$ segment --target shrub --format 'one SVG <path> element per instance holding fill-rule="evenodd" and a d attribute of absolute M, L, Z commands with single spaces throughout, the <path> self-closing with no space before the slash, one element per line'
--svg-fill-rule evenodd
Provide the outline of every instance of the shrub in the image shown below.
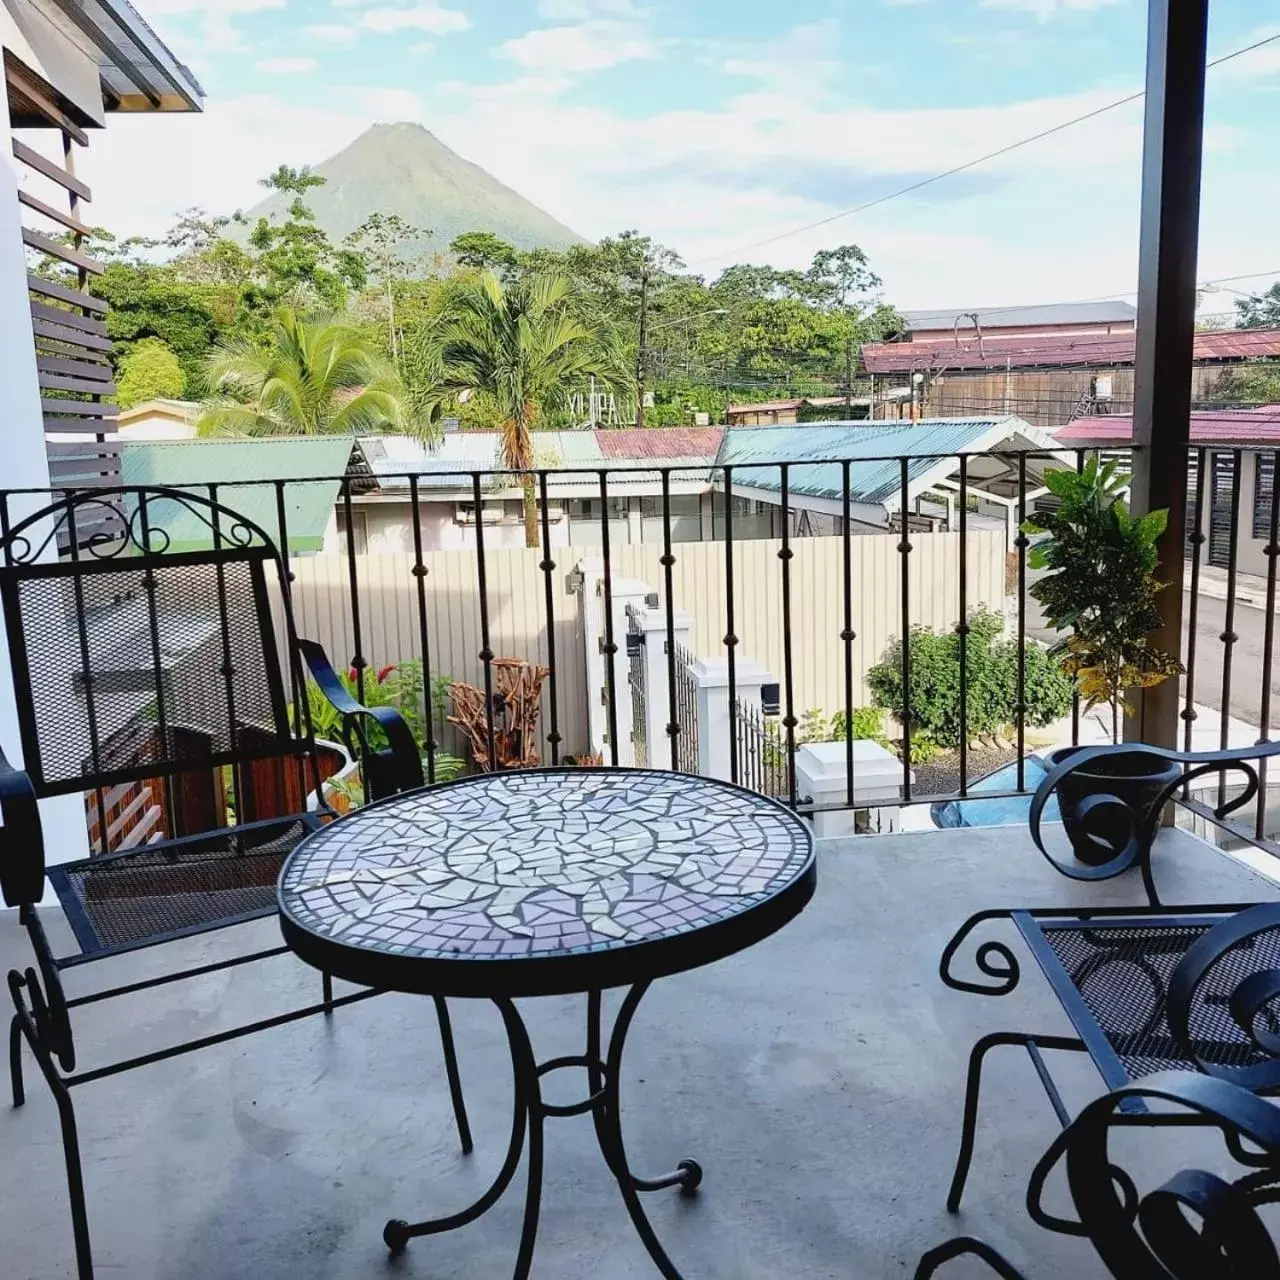
<path fill-rule="evenodd" d="M 912 629 L 909 642 L 910 676 L 909 708 L 903 704 L 901 639 L 891 642 L 880 663 L 870 669 L 867 677 L 875 706 L 892 712 L 901 722 L 909 723 L 914 743 L 918 734 L 937 746 L 956 747 L 960 741 L 960 636 L 954 632 L 938 633 L 919 627 Z M 967 730 L 969 737 L 991 734 L 1016 721 L 1018 648 L 1016 640 L 1003 638 L 1001 616 L 983 608 L 970 616 L 967 650 Z M 1034 641 L 1025 641 L 1026 724 L 1043 727 L 1066 714 L 1071 706 L 1072 682 L 1059 669 L 1045 649 Z"/>
<path fill-rule="evenodd" d="M 185 391 L 186 379 L 177 355 L 166 343 L 156 338 L 147 338 L 137 342 L 121 360 L 117 382 L 117 400 L 121 408 L 127 409 L 150 400 L 164 398 L 173 399 L 180 398 Z"/>

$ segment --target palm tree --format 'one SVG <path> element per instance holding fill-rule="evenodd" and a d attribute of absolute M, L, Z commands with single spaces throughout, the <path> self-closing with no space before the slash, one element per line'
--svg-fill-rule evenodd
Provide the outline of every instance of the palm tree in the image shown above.
<path fill-rule="evenodd" d="M 328 321 L 304 321 L 290 308 L 281 308 L 276 314 L 264 346 L 241 337 L 218 345 L 209 359 L 209 381 L 214 390 L 198 422 L 198 434 L 256 436 L 281 435 L 352 434 L 374 430 L 404 430 L 414 426 L 404 390 L 394 370 L 366 338 L 348 326 Z"/>
<path fill-rule="evenodd" d="M 457 283 L 450 304 L 409 363 L 429 372 L 433 388 L 425 398 L 436 415 L 446 401 L 461 394 L 484 392 L 494 400 L 500 412 L 501 459 L 504 469 L 527 472 L 533 467 L 533 432 L 548 407 L 591 373 L 610 385 L 626 384 L 626 371 L 609 326 L 586 319 L 569 279 L 552 275 L 533 276 L 505 283 L 489 271 Z M 527 546 L 538 546 L 537 517 L 533 475 L 522 477 Z"/>

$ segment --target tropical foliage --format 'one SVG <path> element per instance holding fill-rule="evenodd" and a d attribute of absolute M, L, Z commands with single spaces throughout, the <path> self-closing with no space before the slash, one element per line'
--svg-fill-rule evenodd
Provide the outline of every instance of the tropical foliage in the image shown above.
<path fill-rule="evenodd" d="M 889 711 L 901 722 L 908 717 L 913 739 L 913 760 L 917 736 L 928 746 L 957 747 L 961 741 L 960 688 L 960 657 L 962 637 L 954 631 L 938 633 L 916 626 L 909 636 L 910 697 L 905 697 L 902 676 L 902 639 L 895 639 L 867 676 L 875 706 Z M 971 739 L 994 735 L 1017 721 L 1019 645 L 1016 639 L 1004 637 L 1003 617 L 992 611 L 980 608 L 969 617 L 965 659 L 966 706 L 963 729 Z M 1028 640 L 1023 645 L 1025 724 L 1038 727 L 1050 724 L 1069 712 L 1073 686 L 1044 647 Z"/>
<path fill-rule="evenodd" d="M 117 385 L 117 404 L 126 409 L 149 400 L 160 398 L 181 399 L 186 387 L 186 377 L 176 354 L 163 340 L 153 337 L 144 339 L 135 344 L 120 361 Z"/>
<path fill-rule="evenodd" d="M 1051 649 L 1063 672 L 1075 683 L 1088 709 L 1105 702 L 1111 705 L 1113 738 L 1118 738 L 1119 706 L 1127 689 L 1153 687 L 1184 669 L 1175 657 L 1151 643 L 1150 637 L 1162 623 L 1157 596 L 1166 584 L 1157 580 L 1158 540 L 1167 526 L 1167 509 L 1132 518 L 1122 496 L 1127 484 L 1114 461 L 1101 465 L 1095 456 L 1081 470 L 1047 470 L 1044 481 L 1059 502 L 1057 508 L 1023 523 L 1024 533 L 1045 535 L 1030 548 L 1030 568 L 1049 571 L 1031 587 L 1031 595 L 1044 606 L 1047 621 L 1055 631 L 1068 633 Z"/>
<path fill-rule="evenodd" d="M 216 347 L 209 360 L 207 378 L 213 392 L 198 423 L 199 434 L 255 436 L 346 434 L 407 428 L 403 389 L 392 367 L 364 335 L 338 322 L 301 320 L 291 309 L 281 307 L 263 344 L 244 337 L 230 339 Z"/>
<path fill-rule="evenodd" d="M 533 432 L 569 386 L 594 376 L 606 384 L 624 385 L 627 375 L 620 353 L 607 328 L 589 324 L 571 282 L 563 276 L 536 275 L 505 282 L 488 270 L 458 285 L 440 318 L 405 355 L 416 400 L 430 413 L 438 413 L 445 404 L 470 395 L 484 395 L 497 411 L 503 468 L 526 471 L 534 465 Z M 524 481 L 527 545 L 538 545 L 532 477 Z"/>

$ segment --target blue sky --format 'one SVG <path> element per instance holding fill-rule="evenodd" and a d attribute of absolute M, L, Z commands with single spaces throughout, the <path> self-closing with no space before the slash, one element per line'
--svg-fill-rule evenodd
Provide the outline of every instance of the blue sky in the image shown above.
<path fill-rule="evenodd" d="M 203 117 L 116 120 L 92 150 L 98 218 L 116 230 L 160 231 L 175 210 L 192 205 L 228 212 L 256 200 L 255 180 L 280 162 L 315 164 L 375 121 L 412 119 L 588 237 L 635 226 L 665 241 L 706 274 L 739 259 L 798 266 L 822 246 L 857 241 L 885 281 L 885 297 L 903 307 L 995 305 L 1120 295 L 1135 288 L 1141 106 L 1139 102 L 878 208 L 804 232 L 805 226 L 1123 96 L 1142 86 L 1146 0 L 649 0 L 135 0 L 141 11 L 200 78 L 209 96 Z M 1279 272 L 1280 41 L 1211 72 L 1200 278 Z M 1211 48 L 1216 56 L 1280 31 L 1272 0 L 1214 0 Z M 1209 296 L 1208 309 L 1229 311 L 1232 293 Z M 1258 275 L 1232 288 L 1265 288 L 1271 277 Z"/>

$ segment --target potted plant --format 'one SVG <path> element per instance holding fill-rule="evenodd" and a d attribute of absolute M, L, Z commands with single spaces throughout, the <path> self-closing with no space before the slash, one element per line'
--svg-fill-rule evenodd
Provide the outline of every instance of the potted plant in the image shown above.
<path fill-rule="evenodd" d="M 1157 541 L 1166 528 L 1168 511 L 1161 509 L 1133 519 L 1122 496 L 1127 483 L 1113 461 L 1101 466 L 1095 455 L 1080 471 L 1048 470 L 1043 479 L 1060 505 L 1023 523 L 1022 533 L 1044 535 L 1030 546 L 1029 566 L 1047 572 L 1029 591 L 1044 608 L 1048 624 L 1064 636 L 1049 650 L 1075 685 L 1088 710 L 1109 704 L 1112 742 L 1118 744 L 1126 690 L 1150 688 L 1183 671 L 1178 659 L 1150 642 L 1161 621 L 1157 595 L 1167 585 L 1157 580 Z M 1128 816 L 1099 808 L 1087 833 L 1082 822 L 1088 797 L 1103 794 L 1117 796 L 1139 822 L 1147 819 L 1161 792 L 1181 775 L 1179 767 L 1156 753 L 1138 746 L 1108 754 L 1065 777 L 1058 786 L 1060 809 L 1077 858 L 1097 865 L 1110 860 L 1128 839 Z M 1080 748 L 1067 747 L 1048 754 L 1051 769 Z"/>

